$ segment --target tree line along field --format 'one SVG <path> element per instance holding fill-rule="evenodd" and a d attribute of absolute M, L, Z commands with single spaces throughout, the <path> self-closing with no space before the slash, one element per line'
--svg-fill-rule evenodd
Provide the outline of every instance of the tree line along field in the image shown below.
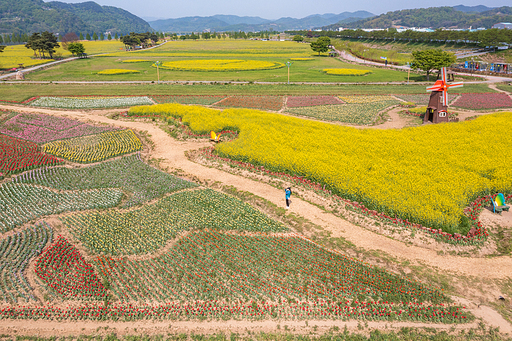
<path fill-rule="evenodd" d="M 162 319 L 175 320 L 238 319 L 255 320 L 270 319 L 303 320 L 310 319 L 388 321 L 431 321 L 441 323 L 463 323 L 474 319 L 464 308 L 455 304 L 441 290 L 332 251 L 294 232 L 287 226 L 266 216 L 262 212 L 232 196 L 209 189 L 149 166 L 127 139 L 116 140 L 114 153 L 102 143 L 94 145 L 94 137 L 131 130 L 111 129 L 105 132 L 94 130 L 92 124 L 88 134 L 78 132 L 76 137 L 60 140 L 91 146 L 83 154 L 100 155 L 95 164 L 78 166 L 78 161 L 63 154 L 65 165 L 35 164 L 29 169 L 19 168 L 9 172 L 0 184 L 1 225 L 0 250 L 4 266 L 0 269 L 0 288 L 6 305 L 0 312 L 0 319 L 89 320 L 121 320 Z M 69 131 L 83 123 L 77 121 L 38 114 L 13 115 L 10 119 L 17 118 L 20 143 L 29 140 L 42 143 L 40 130 L 29 129 L 19 123 L 29 121 L 40 128 Z M 59 213 L 61 224 L 43 222 L 45 216 Z M 28 271 L 35 273 L 35 281 L 27 278 Z M 45 297 L 44 302 L 35 293 L 35 288 Z M 0 122 L 1 128 L 9 123 L 9 119 Z M 41 153 L 54 151 L 41 147 Z M 2 165 L 10 159 L 0 157 Z"/>

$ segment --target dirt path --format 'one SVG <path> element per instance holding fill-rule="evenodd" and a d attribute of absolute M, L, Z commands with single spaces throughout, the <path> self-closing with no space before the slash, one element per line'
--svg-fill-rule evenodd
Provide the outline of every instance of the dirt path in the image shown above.
<path fill-rule="evenodd" d="M 393 257 L 401 261 L 407 261 L 414 265 L 427 265 L 446 275 L 455 275 L 473 276 L 482 279 L 509 279 L 512 272 L 512 258 L 508 256 L 489 258 L 471 258 L 448 255 L 438 255 L 436 251 L 406 244 L 374 233 L 344 220 L 300 199 L 294 198 L 290 211 L 306 218 L 330 232 L 332 237 L 341 237 L 361 248 L 378 251 L 381 255 Z M 266 199 L 279 206 L 284 206 L 284 193 L 272 186 L 191 162 L 185 156 L 185 152 L 212 145 L 208 142 L 184 142 L 175 140 L 153 123 L 147 122 L 113 120 L 105 115 L 113 110 L 99 111 L 67 111 L 0 105 L 0 108 L 29 112 L 37 112 L 60 116 L 111 124 L 121 127 L 148 132 L 155 148 L 151 153 L 151 157 L 162 160 L 160 166 L 180 169 L 202 180 L 218 181 L 224 184 L 233 186 L 239 190 L 244 190 Z M 116 325 L 117 328 L 133 328 L 140 323 L 146 324 L 158 329 L 169 325 L 176 326 L 187 325 L 188 332 L 194 329 L 192 322 L 169 322 L 103 323 L 88 322 L 52 324 L 48 327 L 42 322 L 41 328 L 49 333 L 60 332 L 61 328 L 70 333 L 78 332 L 75 325 L 85 328 L 90 325 L 94 329 L 100 326 Z M 481 316 L 489 324 L 500 327 L 500 331 L 512 333 L 512 327 L 498 314 L 490 308 L 478 307 L 473 303 L 471 309 L 475 316 Z M 201 323 L 197 328 L 215 328 L 229 327 L 225 330 L 233 330 L 245 329 L 249 325 L 259 326 L 263 330 L 270 326 L 276 330 L 276 322 L 269 321 L 259 323 L 241 322 L 239 328 L 236 323 L 215 322 Z M 0 322 L 0 331 L 10 327 L 23 326 L 17 321 L 9 321 L 4 323 Z M 342 326 L 357 323 L 352 321 L 347 323 L 336 321 L 329 321 L 329 326 Z M 502 216 L 505 222 L 512 222 L 512 212 L 504 212 Z M 31 328 L 36 328 L 40 322 L 36 321 L 22 330 L 29 332 Z M 391 117 L 393 122 L 398 111 L 392 110 Z M 383 323 L 376 323 L 374 328 L 382 328 Z M 294 321 L 286 321 L 281 324 L 293 325 Z M 380 127 L 395 128 L 392 123 Z M 448 327 L 444 325 L 439 325 L 440 330 Z M 417 325 L 409 322 L 408 327 Z M 173 328 L 165 329 L 170 332 Z"/>

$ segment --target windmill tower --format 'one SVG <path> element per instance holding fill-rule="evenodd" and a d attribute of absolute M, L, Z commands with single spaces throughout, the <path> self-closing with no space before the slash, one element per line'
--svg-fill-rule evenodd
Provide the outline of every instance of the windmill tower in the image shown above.
<path fill-rule="evenodd" d="M 447 92 L 448 88 L 454 88 L 463 86 L 462 82 L 447 84 L 447 74 L 446 69 L 444 66 L 441 70 L 442 78 L 441 80 L 437 80 L 433 86 L 427 88 L 427 92 L 431 92 L 429 102 L 424 118 L 424 123 L 430 122 L 435 123 L 448 122 L 448 112 L 447 114 L 448 101 Z"/>

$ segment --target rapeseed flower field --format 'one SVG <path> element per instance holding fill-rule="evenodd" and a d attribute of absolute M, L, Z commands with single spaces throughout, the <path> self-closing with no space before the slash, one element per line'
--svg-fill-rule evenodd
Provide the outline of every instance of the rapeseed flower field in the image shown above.
<path fill-rule="evenodd" d="M 220 131 L 229 127 L 239 129 L 239 138 L 233 141 L 219 144 L 215 151 L 222 156 L 263 166 L 273 171 L 283 172 L 306 177 L 313 181 L 324 184 L 329 190 L 346 198 L 363 203 L 366 207 L 427 226 L 441 228 L 448 233 L 466 233 L 460 225 L 464 208 L 475 198 L 484 194 L 512 191 L 512 157 L 509 152 L 512 147 L 512 140 L 504 138 L 512 129 L 512 112 L 487 115 L 469 122 L 424 126 L 399 130 L 364 130 L 312 121 L 249 109 L 227 109 L 222 111 L 195 106 L 185 106 L 177 104 L 133 107 L 128 114 L 137 115 L 159 114 L 163 116 L 180 117 L 195 132 L 207 133 L 211 130 Z"/>

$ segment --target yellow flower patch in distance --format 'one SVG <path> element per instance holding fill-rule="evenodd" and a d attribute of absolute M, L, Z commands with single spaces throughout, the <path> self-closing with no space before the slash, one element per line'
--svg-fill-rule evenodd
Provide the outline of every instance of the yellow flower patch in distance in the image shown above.
<path fill-rule="evenodd" d="M 207 133 L 212 130 L 219 131 L 227 127 L 240 130 L 239 139 L 217 145 L 216 151 L 220 156 L 264 166 L 270 170 L 303 176 L 313 181 L 324 184 L 330 190 L 348 199 L 355 200 L 372 209 L 428 226 L 440 228 L 450 233 L 458 232 L 463 210 L 474 198 L 483 194 L 499 192 L 512 192 L 512 167 L 499 166 L 512 164 L 512 139 L 503 139 L 491 149 L 487 145 L 498 136 L 507 136 L 512 129 L 512 112 L 486 115 L 467 122 L 432 125 L 396 130 L 357 129 L 249 109 L 226 109 L 222 111 L 203 107 L 174 104 L 132 107 L 129 112 L 140 116 L 158 113 L 164 116 L 180 117 L 195 132 Z"/>
<path fill-rule="evenodd" d="M 370 70 L 348 69 L 342 68 L 336 68 L 332 69 L 323 69 L 324 72 L 330 75 L 354 76 L 360 76 L 368 74 L 372 73 L 371 72 Z"/>
<path fill-rule="evenodd" d="M 96 74 L 105 75 L 111 75 L 128 74 L 132 74 L 139 73 L 141 72 L 137 70 L 119 69 L 107 69 L 105 70 L 100 71 Z"/>
<path fill-rule="evenodd" d="M 188 60 L 178 61 L 164 62 L 160 68 L 171 70 L 180 71 L 242 71 L 265 70 L 275 69 L 284 67 L 284 63 L 263 61 L 251 60 L 220 59 L 211 59 L 209 60 Z"/>
<path fill-rule="evenodd" d="M 291 61 L 309 61 L 314 60 L 314 58 L 290 58 Z"/>

